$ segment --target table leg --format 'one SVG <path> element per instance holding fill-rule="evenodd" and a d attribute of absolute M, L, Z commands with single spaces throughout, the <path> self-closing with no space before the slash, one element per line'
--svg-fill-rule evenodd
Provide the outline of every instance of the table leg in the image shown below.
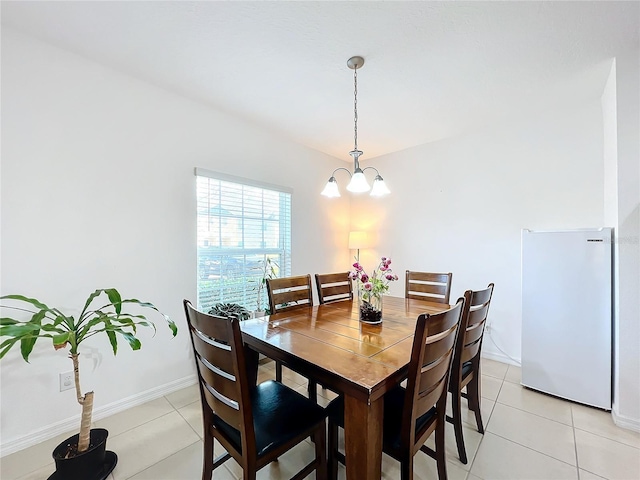
<path fill-rule="evenodd" d="M 378 399 L 369 404 L 364 401 L 345 394 L 345 445 L 347 480 L 379 480 L 381 476 L 382 448 L 383 411 L 383 398 Z"/>
<path fill-rule="evenodd" d="M 244 349 L 247 374 L 248 380 L 248 385 L 253 386 L 257 385 L 258 365 L 259 355 L 257 351 L 245 345 Z"/>

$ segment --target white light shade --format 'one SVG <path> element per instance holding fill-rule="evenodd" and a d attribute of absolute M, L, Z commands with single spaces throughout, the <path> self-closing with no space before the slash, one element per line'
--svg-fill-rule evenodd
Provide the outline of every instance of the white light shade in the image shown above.
<path fill-rule="evenodd" d="M 360 249 L 369 248 L 370 246 L 369 240 L 367 232 L 359 231 L 353 231 L 349 233 L 349 249 L 355 250 Z"/>
<path fill-rule="evenodd" d="M 390 192 L 384 181 L 379 174 L 374 180 L 373 186 L 370 195 L 376 197 L 383 196 L 389 194 Z"/>
<path fill-rule="evenodd" d="M 335 177 L 331 177 L 328 181 L 320 195 L 322 195 L 330 198 L 341 197 Z"/>
<path fill-rule="evenodd" d="M 349 183 L 346 188 L 351 192 L 356 193 L 360 193 L 369 191 L 370 187 L 362 170 L 358 168 L 354 173 Z"/>

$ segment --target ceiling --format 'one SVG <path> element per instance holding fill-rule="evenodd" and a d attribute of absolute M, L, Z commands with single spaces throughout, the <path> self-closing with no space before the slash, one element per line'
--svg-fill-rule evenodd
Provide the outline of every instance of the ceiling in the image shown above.
<path fill-rule="evenodd" d="M 290 1 L 266 2 L 110 1 L 52 2 L 2 1 L 2 23 L 120 71 L 244 119 L 307 146 L 348 161 L 353 144 L 353 72 L 345 65 L 349 56 L 363 55 L 366 65 L 358 71 L 358 142 L 364 164 L 372 157 L 476 130 L 486 125 L 553 109 L 573 106 L 601 95 L 611 64 L 609 59 L 625 49 L 638 48 L 640 6 L 638 2 L 593 1 L 589 2 L 440 2 Z"/>

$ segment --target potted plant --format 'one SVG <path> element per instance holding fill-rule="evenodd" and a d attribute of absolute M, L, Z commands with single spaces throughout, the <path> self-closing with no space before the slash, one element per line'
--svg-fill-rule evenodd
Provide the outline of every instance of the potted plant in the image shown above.
<path fill-rule="evenodd" d="M 101 333 L 106 333 L 115 356 L 118 345 L 118 336 L 126 340 L 132 350 L 139 350 L 142 344 L 136 336 L 137 327 L 149 327 L 155 329 L 155 324 L 143 315 L 123 311 L 127 306 L 133 305 L 154 310 L 164 317 L 174 337 L 177 333 L 177 326 L 169 317 L 161 313 L 153 304 L 135 299 L 123 299 L 115 288 L 97 290 L 89 295 L 79 316 L 68 315 L 37 300 L 20 295 L 8 295 L 0 297 L 6 304 L 0 304 L 0 309 L 10 309 L 20 313 L 14 318 L 0 315 L 0 338 L 4 339 L 0 345 L 0 360 L 17 344 L 23 358 L 27 363 L 38 338 L 50 338 L 55 350 L 69 348 L 69 356 L 73 364 L 76 395 L 77 401 L 82 407 L 80 432 L 59 444 L 53 452 L 57 470 L 49 480 L 104 480 L 117 464 L 117 456 L 112 452 L 106 452 L 106 440 L 108 433 L 105 429 L 91 429 L 94 392 L 81 393 L 79 370 L 79 346 L 84 340 Z M 104 298 L 103 304 L 95 309 L 94 303 Z"/>
<path fill-rule="evenodd" d="M 237 318 L 242 321 L 243 320 L 247 320 L 250 316 L 250 312 L 242 306 L 238 304 L 234 303 L 215 303 L 208 312 L 209 314 L 214 315 L 225 317 L 230 317 Z"/>
<path fill-rule="evenodd" d="M 253 268 L 260 271 L 260 276 L 257 281 L 258 283 L 256 287 L 257 291 L 256 309 L 253 313 L 255 317 L 259 317 L 269 313 L 268 305 L 265 305 L 262 294 L 266 288 L 267 279 L 277 278 L 277 267 L 279 270 L 279 265 L 268 256 L 264 259 L 259 261 L 259 265 Z"/>

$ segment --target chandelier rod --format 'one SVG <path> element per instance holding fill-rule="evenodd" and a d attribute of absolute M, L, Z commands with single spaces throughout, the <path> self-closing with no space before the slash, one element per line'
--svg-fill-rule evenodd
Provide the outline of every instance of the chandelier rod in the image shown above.
<path fill-rule="evenodd" d="M 354 151 L 358 151 L 357 133 L 358 135 L 357 126 L 358 121 L 357 104 L 357 73 L 358 65 L 354 69 Z"/>

